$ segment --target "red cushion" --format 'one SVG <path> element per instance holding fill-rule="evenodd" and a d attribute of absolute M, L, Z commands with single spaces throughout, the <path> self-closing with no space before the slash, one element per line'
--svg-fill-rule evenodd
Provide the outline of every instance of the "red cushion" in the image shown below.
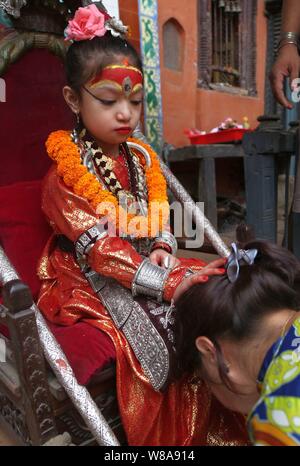
<path fill-rule="evenodd" d="M 72 368 L 79 383 L 85 385 L 90 381 L 93 376 L 97 374 L 108 365 L 115 361 L 115 348 L 109 336 L 97 328 L 84 322 L 80 322 L 68 327 L 59 326 L 48 322 L 48 326 L 61 346 Z"/>
<path fill-rule="evenodd" d="M 39 293 L 40 283 L 36 272 L 37 264 L 44 247 L 51 233 L 51 228 L 47 223 L 40 207 L 41 201 L 41 181 L 31 181 L 29 182 L 22 182 L 6 186 L 0 187 L 0 241 L 8 257 L 16 269 L 23 281 L 30 287 L 34 297 Z"/>
<path fill-rule="evenodd" d="M 7 255 L 22 279 L 31 288 L 34 298 L 39 294 L 40 282 L 36 273 L 37 263 L 44 247 L 51 233 L 51 229 L 48 225 L 40 208 L 41 200 L 41 181 L 36 181 L 18 183 L 4 187 L 0 187 L 0 241 Z M 80 384 L 87 384 L 93 375 L 115 360 L 115 351 L 113 343 L 104 332 L 84 322 L 80 322 L 70 327 L 59 326 L 49 323 L 49 327 L 63 349 Z M 0 325 L 0 332 L 8 337 L 8 329 Z"/>
<path fill-rule="evenodd" d="M 41 181 L 30 181 L 41 179 L 46 173 L 51 162 L 46 153 L 44 144 L 50 132 L 62 128 L 72 128 L 74 124 L 74 116 L 65 104 L 61 90 L 65 82 L 62 60 L 45 49 L 31 49 L 9 68 L 5 73 L 6 91 L 6 104 L 0 104 L 0 131 L 2 162 L 0 173 L 0 243 L 23 281 L 28 284 L 35 299 L 38 295 L 40 284 L 36 271 L 37 264 L 51 231 L 41 211 L 40 205 L 41 193 Z M 86 384 L 93 375 L 115 358 L 114 346 L 107 335 L 86 323 L 80 322 L 70 327 L 61 327 L 49 324 L 52 331 L 61 345 L 80 383 Z M 9 336 L 8 329 L 0 324 L 0 333 Z"/>
<path fill-rule="evenodd" d="M 6 103 L 0 103 L 0 130 L 1 152 L 0 186 L 5 186 L 12 183 L 41 179 L 46 173 L 51 163 L 45 149 L 45 142 L 50 132 L 59 129 L 71 129 L 75 122 L 74 115 L 65 103 L 63 98 L 62 89 L 65 84 L 65 76 L 63 62 L 58 56 L 45 49 L 34 48 L 29 50 L 8 67 L 4 75 L 6 86 Z"/>
<path fill-rule="evenodd" d="M 115 361 L 115 348 L 110 338 L 103 331 L 84 322 L 80 322 L 68 327 L 59 326 L 48 322 L 49 328 L 62 348 L 70 364 L 79 383 L 86 386 L 96 374 L 97 375 L 107 366 L 111 364 Z M 0 333 L 9 339 L 9 329 L 0 323 Z"/>
<path fill-rule="evenodd" d="M 6 325 L 0 324 L 0 334 L 4 335 L 7 338 L 9 338 L 9 332 L 8 327 L 4 326 Z"/>

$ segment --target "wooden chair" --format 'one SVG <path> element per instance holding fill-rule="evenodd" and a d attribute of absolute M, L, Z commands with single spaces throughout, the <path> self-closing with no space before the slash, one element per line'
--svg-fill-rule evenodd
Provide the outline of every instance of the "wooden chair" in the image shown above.
<path fill-rule="evenodd" d="M 0 103 L 1 121 L 0 136 L 3 143 L 1 150 L 2 167 L 0 173 L 0 243 L 20 274 L 21 280 L 8 281 L 2 289 L 2 303 L 0 309 L 0 418 L 7 426 L 16 444 L 41 445 L 64 432 L 70 432 L 72 444 L 81 445 L 93 443 L 93 436 L 80 417 L 76 409 L 44 359 L 38 335 L 32 303 L 38 292 L 39 282 L 34 271 L 37 259 L 50 232 L 37 207 L 40 201 L 41 180 L 46 173 L 50 164 L 43 148 L 48 134 L 55 129 L 72 127 L 74 123 L 69 112 L 65 108 L 61 92 L 64 83 L 62 59 L 65 53 L 63 32 L 68 16 L 80 5 L 81 1 L 49 2 L 31 1 L 23 8 L 19 19 L 10 18 L 11 25 L 0 25 L 0 75 L 5 82 L 6 92 L 5 103 Z M 115 383 L 115 368 L 112 355 L 109 363 L 100 365 L 88 382 L 88 389 L 121 443 L 126 442 L 118 411 Z M 102 338 L 101 332 L 93 328 L 97 333 L 96 338 Z M 3 261 L 0 265 L 0 271 L 5 265 Z"/>
<path fill-rule="evenodd" d="M 37 260 L 50 233 L 49 229 L 39 210 L 40 202 L 41 180 L 46 173 L 50 164 L 43 148 L 44 142 L 51 131 L 61 128 L 72 128 L 74 123 L 62 100 L 61 89 L 64 83 L 61 59 L 64 55 L 63 29 L 68 15 L 68 8 L 71 12 L 81 3 L 75 1 L 61 2 L 48 0 L 44 8 L 44 2 L 33 1 L 22 9 L 21 18 L 12 21 L 11 27 L 0 26 L 0 76 L 6 80 L 6 103 L 0 103 L 1 120 L 0 131 L 2 164 L 0 174 L 0 243 L 22 279 L 8 280 L 2 289 L 2 301 L 0 305 L 0 417 L 6 424 L 17 443 L 28 445 L 41 445 L 56 439 L 57 435 L 66 431 L 70 433 L 72 443 L 78 445 L 93 443 L 93 436 L 82 420 L 65 391 L 54 375 L 44 358 L 40 343 L 32 304 L 39 290 L 39 283 L 34 271 Z M 121 443 L 126 442 L 118 411 L 115 382 L 115 370 L 112 356 L 107 364 L 102 363 L 92 375 L 86 386 Z M 7 260 L 3 253 L 0 262 L 0 276 Z M 93 328 L 95 338 L 104 338 L 99 330 Z M 1 361 L 5 347 L 5 363 Z M 69 330 L 75 332 L 75 326 Z M 56 329 L 51 327 L 54 334 Z"/>

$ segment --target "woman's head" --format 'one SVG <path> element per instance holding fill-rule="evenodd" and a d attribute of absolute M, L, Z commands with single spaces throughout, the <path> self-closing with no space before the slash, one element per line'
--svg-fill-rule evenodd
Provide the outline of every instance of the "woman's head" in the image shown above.
<path fill-rule="evenodd" d="M 78 27 L 82 27 L 79 36 L 80 40 L 75 40 L 68 48 L 65 65 L 66 69 L 67 85 L 64 89 L 64 96 L 72 111 L 80 116 L 84 125 L 99 142 L 111 144 L 118 144 L 128 137 L 139 121 L 141 111 L 143 95 L 143 85 L 142 64 L 138 54 L 131 44 L 119 35 L 115 37 L 105 26 L 100 11 L 99 16 L 94 14 L 94 10 L 98 10 L 94 4 L 88 7 L 79 9 L 76 26 L 71 29 L 75 31 L 70 37 L 78 35 Z M 95 36 L 92 32 L 90 37 L 81 41 L 81 37 L 86 37 L 90 34 L 87 30 L 85 16 L 83 24 L 80 20 L 82 15 L 91 15 L 91 20 L 100 31 L 100 36 Z M 102 27 L 97 27 L 100 21 Z"/>
<path fill-rule="evenodd" d="M 247 244 L 246 249 L 258 249 L 258 254 L 253 265 L 241 264 L 238 279 L 232 284 L 226 275 L 213 277 L 205 284 L 195 285 L 180 298 L 176 305 L 176 346 L 178 365 L 178 376 L 185 372 L 192 372 L 199 369 L 202 377 L 228 389 L 233 386 L 232 381 L 237 380 L 245 386 L 247 377 L 243 378 L 245 374 L 259 370 L 265 352 L 279 336 L 281 327 L 300 307 L 300 265 L 296 258 L 286 250 L 275 245 L 258 241 Z M 247 363 L 248 368 L 242 368 Z"/>

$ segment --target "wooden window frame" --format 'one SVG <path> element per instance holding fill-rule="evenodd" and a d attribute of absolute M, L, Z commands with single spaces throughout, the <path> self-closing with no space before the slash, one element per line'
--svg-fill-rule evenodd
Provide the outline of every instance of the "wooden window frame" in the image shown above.
<path fill-rule="evenodd" d="M 256 22 L 252 19 L 257 17 L 257 0 L 242 0 L 242 6 L 240 30 L 239 36 L 240 44 L 240 71 L 241 75 L 240 82 L 240 87 L 231 89 L 226 86 L 216 90 L 221 90 L 227 92 L 237 92 L 243 95 L 252 96 L 257 96 L 256 77 L 256 72 L 257 54 L 256 47 L 257 43 L 256 36 Z M 212 62 L 212 45 L 213 41 L 212 34 L 212 21 L 211 0 L 198 0 L 198 18 L 199 32 L 198 39 L 199 43 L 198 52 L 198 87 L 205 89 L 212 89 L 212 74 L 211 70 Z M 249 44 L 253 44 L 253 47 L 249 47 Z M 213 85 L 215 89 L 219 85 Z"/>

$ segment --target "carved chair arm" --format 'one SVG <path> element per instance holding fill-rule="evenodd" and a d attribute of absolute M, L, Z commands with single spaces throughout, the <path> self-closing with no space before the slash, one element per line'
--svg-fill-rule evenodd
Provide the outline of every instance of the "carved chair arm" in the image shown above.
<path fill-rule="evenodd" d="M 1 310 L 5 315 L 5 323 L 9 329 L 10 336 L 9 341 L 13 353 L 12 362 L 16 368 L 21 390 L 18 408 L 25 414 L 27 429 L 21 436 L 25 444 L 40 445 L 47 441 L 57 433 L 50 396 L 43 352 L 40 343 L 32 297 L 30 290 L 20 279 L 16 271 L 0 245 L 0 283 L 4 306 Z M 1 366 L 0 377 L 0 392 L 8 393 L 4 377 L 9 364 L 9 360 Z"/>
<path fill-rule="evenodd" d="M 0 280 L 1 290 L 3 298 L 3 304 L 10 312 L 14 314 L 24 309 L 28 309 L 32 306 L 33 302 L 32 296 L 29 288 L 20 279 L 16 271 L 10 262 L 4 251 L 0 245 Z"/>
<path fill-rule="evenodd" d="M 32 418 L 38 411 L 42 396 L 36 397 L 37 390 L 42 391 L 44 395 L 43 404 L 47 406 L 46 418 L 38 419 L 38 422 L 33 423 L 31 437 L 33 444 L 41 444 L 57 433 L 53 413 L 53 409 L 50 405 L 49 388 L 45 368 L 44 353 L 58 379 L 62 384 L 69 396 L 100 445 L 118 446 L 119 442 L 111 428 L 84 386 L 79 385 L 71 368 L 62 350 L 49 330 L 42 316 L 37 310 L 28 287 L 20 281 L 17 273 L 9 261 L 2 248 L 0 246 L 0 281 L 3 285 L 5 305 L 8 309 L 7 321 L 14 346 L 16 361 L 23 391 L 26 408 Z M 32 383 L 34 372 L 39 374 L 36 385 Z"/>

